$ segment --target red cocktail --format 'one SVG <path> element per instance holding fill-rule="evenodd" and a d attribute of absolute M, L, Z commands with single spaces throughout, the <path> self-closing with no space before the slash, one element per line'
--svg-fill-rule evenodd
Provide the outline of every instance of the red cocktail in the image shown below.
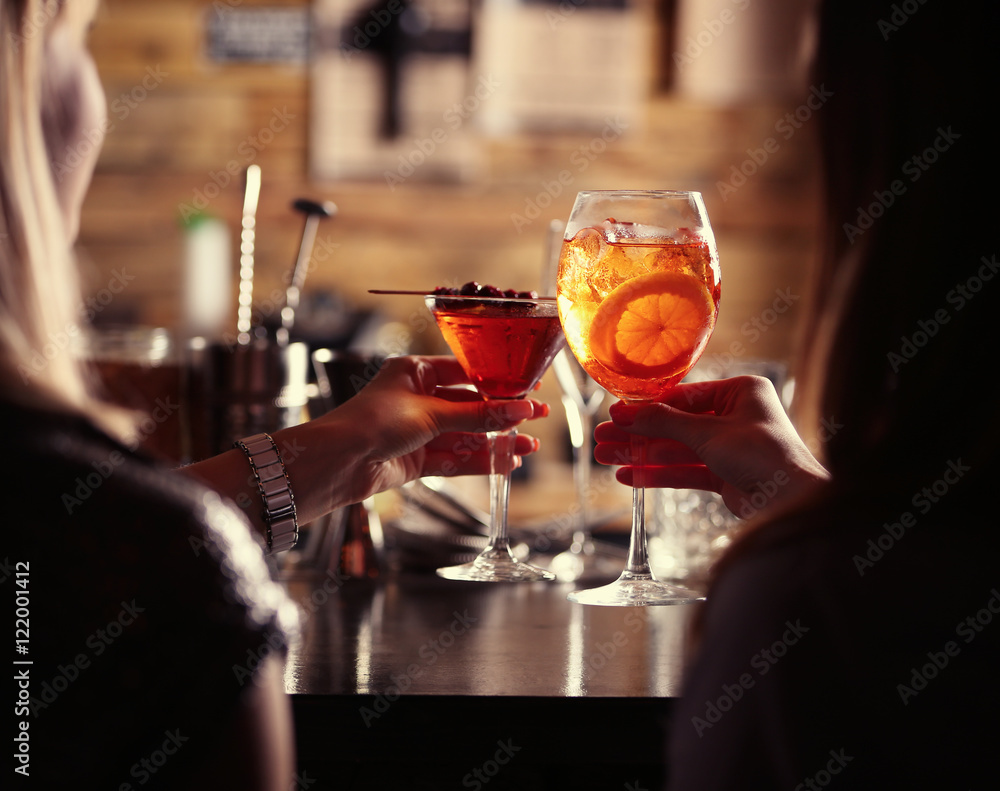
<path fill-rule="evenodd" d="M 493 398 L 520 398 L 529 393 L 544 373 L 565 342 L 554 301 L 451 299 L 428 299 L 428 304 L 448 345 L 481 394 Z"/>
<path fill-rule="evenodd" d="M 482 395 L 492 399 L 522 399 L 533 389 L 565 342 L 554 300 L 525 296 L 504 296 L 466 296 L 444 293 L 426 297 L 426 301 L 446 341 L 466 373 Z M 511 552 L 506 520 L 511 466 L 516 429 L 488 432 L 491 458 L 491 524 L 489 544 L 474 561 L 462 565 L 438 569 L 438 575 L 451 579 L 491 582 L 555 579 L 551 573 L 516 559 Z"/>

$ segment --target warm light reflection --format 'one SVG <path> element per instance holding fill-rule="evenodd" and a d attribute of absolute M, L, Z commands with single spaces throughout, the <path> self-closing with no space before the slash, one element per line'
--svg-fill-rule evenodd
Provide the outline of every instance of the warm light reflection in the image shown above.
<path fill-rule="evenodd" d="M 562 694 L 573 697 L 586 695 L 585 674 L 583 657 L 584 649 L 584 619 L 585 611 L 582 606 L 576 606 L 571 609 L 566 645 L 567 656 L 566 679 Z"/>
<path fill-rule="evenodd" d="M 376 688 L 377 680 L 373 678 L 375 665 L 373 653 L 377 635 L 381 634 L 382 626 L 382 616 L 385 604 L 385 590 L 380 585 L 375 591 L 372 598 L 371 605 L 360 622 L 356 639 L 356 652 L 355 663 L 356 687 L 358 694 L 376 694 L 383 691 Z"/>

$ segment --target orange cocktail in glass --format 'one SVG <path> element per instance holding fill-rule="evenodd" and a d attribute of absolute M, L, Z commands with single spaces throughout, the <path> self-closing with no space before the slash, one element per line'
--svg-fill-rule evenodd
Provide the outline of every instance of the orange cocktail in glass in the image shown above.
<path fill-rule="evenodd" d="M 669 191 L 591 191 L 579 193 L 566 229 L 560 257 L 557 287 L 559 314 L 571 351 L 590 376 L 615 396 L 630 402 L 647 402 L 659 399 L 691 370 L 705 348 L 715 327 L 721 290 L 721 278 L 715 241 L 700 193 Z M 654 580 L 646 556 L 643 489 L 639 484 L 633 490 L 633 520 L 628 562 L 619 580 L 605 587 L 570 593 L 571 602 L 611 605 L 677 604 L 697 600 L 695 593 Z M 639 472 L 644 465 L 644 442 L 633 434 L 631 463 Z"/>
<path fill-rule="evenodd" d="M 653 400 L 661 396 L 687 374 L 704 349 L 714 329 L 721 289 L 718 265 L 708 244 L 702 240 L 679 241 L 664 239 L 636 242 L 618 234 L 626 225 L 610 219 L 596 227 L 586 227 L 564 242 L 560 260 L 560 304 L 568 344 L 583 368 L 608 391 L 625 400 Z"/>

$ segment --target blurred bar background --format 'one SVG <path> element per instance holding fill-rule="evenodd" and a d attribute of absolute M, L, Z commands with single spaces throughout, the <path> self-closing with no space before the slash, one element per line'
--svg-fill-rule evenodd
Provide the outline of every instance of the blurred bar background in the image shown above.
<path fill-rule="evenodd" d="M 828 98 L 800 70 L 809 24 L 799 2 L 751 3 L 746 0 L 376 0 L 213 0 L 106 0 L 90 39 L 110 104 L 107 138 L 86 205 L 78 247 L 95 324 L 154 325 L 184 335 L 186 271 L 193 267 L 217 285 L 222 330 L 234 332 L 245 168 L 259 164 L 263 177 L 256 217 L 255 294 L 259 315 L 275 321 L 304 227 L 290 203 L 300 197 L 334 201 L 340 213 L 320 225 L 296 325 L 299 338 L 315 347 L 352 348 L 366 354 L 446 351 L 419 298 L 370 296 L 368 288 L 422 289 L 474 280 L 507 288 L 538 288 L 550 219 L 566 219 L 578 189 L 673 188 L 702 190 L 718 240 L 724 276 L 720 323 L 705 358 L 790 359 L 815 243 L 818 210 L 813 116 Z M 205 214 L 231 238 L 192 245 Z M 548 373 L 540 396 L 558 405 L 559 390 Z M 561 421 L 542 421 L 535 434 L 562 431 Z"/>

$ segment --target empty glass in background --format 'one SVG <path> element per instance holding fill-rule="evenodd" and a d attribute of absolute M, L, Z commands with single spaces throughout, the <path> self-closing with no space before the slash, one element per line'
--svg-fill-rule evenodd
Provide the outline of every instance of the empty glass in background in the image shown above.
<path fill-rule="evenodd" d="M 573 531 L 570 548 L 556 555 L 549 564 L 549 569 L 563 582 L 613 580 L 620 572 L 620 560 L 600 551 L 593 539 L 590 526 L 591 470 L 593 451 L 593 434 L 595 419 L 608 393 L 587 374 L 570 352 L 564 347 L 553 361 L 552 367 L 562 392 L 561 400 L 566 414 L 568 430 L 573 451 L 573 473 L 576 507 L 573 516 Z M 548 229 L 541 287 L 545 294 L 555 294 L 559 256 L 566 222 L 561 220 L 551 220 Z"/>
<path fill-rule="evenodd" d="M 742 521 L 729 510 L 718 493 L 693 489 L 660 489 L 649 489 L 648 513 L 650 524 L 648 544 L 650 566 L 658 577 L 701 592 L 706 588 L 711 566 L 738 534 Z M 764 376 L 773 383 L 787 411 L 793 385 L 785 364 L 779 361 L 755 359 L 738 361 L 724 365 L 710 357 L 701 360 L 683 381 L 700 382 L 746 375 Z"/>
<path fill-rule="evenodd" d="M 189 429 L 188 377 L 183 356 L 170 332 L 165 328 L 129 325 L 91 326 L 86 333 L 77 337 L 75 351 L 93 365 L 102 393 L 113 403 L 136 412 L 140 417 L 135 440 L 140 447 L 175 466 L 192 462 L 192 444 Z"/>

